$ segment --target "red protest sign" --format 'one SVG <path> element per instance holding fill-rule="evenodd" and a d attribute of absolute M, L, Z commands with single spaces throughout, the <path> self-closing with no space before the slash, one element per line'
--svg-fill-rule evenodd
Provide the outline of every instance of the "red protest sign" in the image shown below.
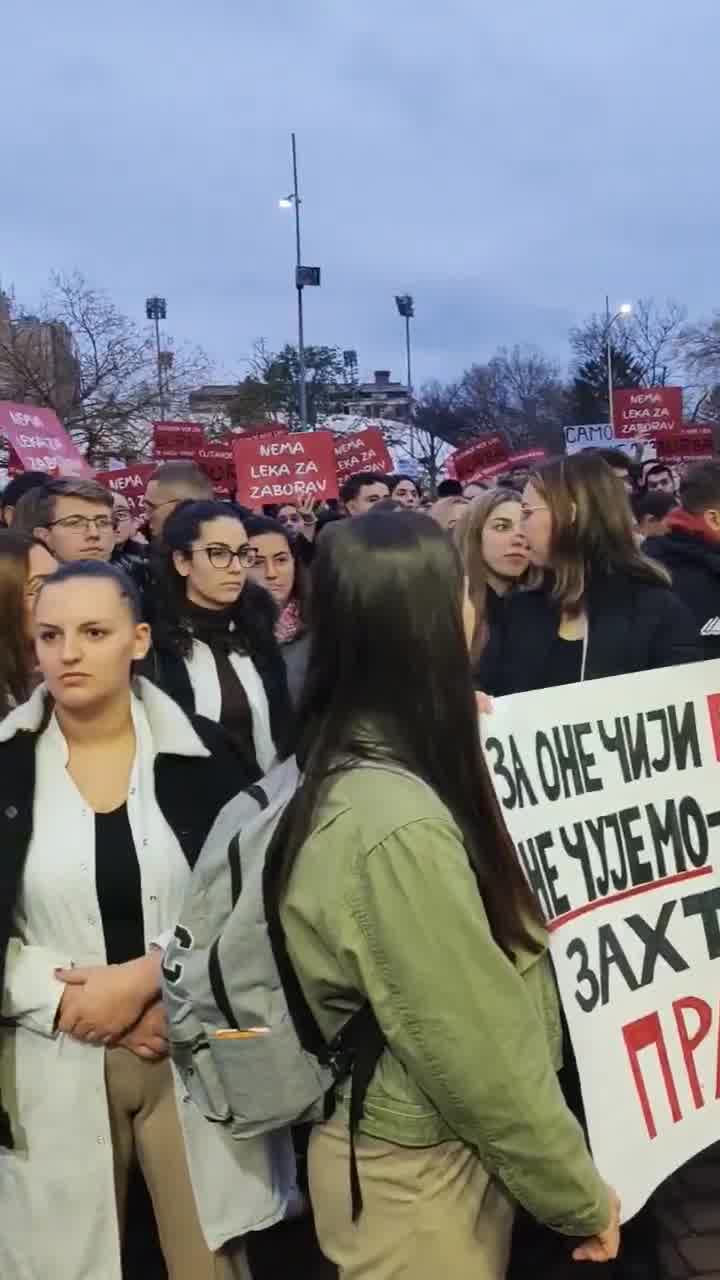
<path fill-rule="evenodd" d="M 714 435 L 712 427 L 692 424 L 683 424 L 683 430 L 672 436 L 658 438 L 657 443 L 657 459 L 661 461 L 674 462 L 689 460 L 705 460 L 713 457 L 714 449 Z"/>
<path fill-rule="evenodd" d="M 347 435 L 335 435 L 335 453 L 338 482 L 341 483 L 349 476 L 360 472 L 371 471 L 390 473 L 393 469 L 392 459 L 381 432 L 376 428 L 369 428 Z"/>
<path fill-rule="evenodd" d="M 95 477 L 98 482 L 115 493 L 122 495 L 126 500 L 134 518 L 144 515 L 142 503 L 149 479 L 156 469 L 155 464 L 151 463 L 137 463 L 127 467 L 99 473 Z"/>
<path fill-rule="evenodd" d="M 683 429 L 682 389 L 678 387 L 662 387 L 658 388 L 636 388 L 616 390 L 613 394 L 613 418 L 614 432 L 617 437 L 658 437 L 674 434 Z"/>
<path fill-rule="evenodd" d="M 166 421 L 153 423 L 154 443 L 154 457 L 160 461 L 187 459 L 195 460 L 197 452 L 204 445 L 204 430 L 202 424 L 193 422 Z"/>
<path fill-rule="evenodd" d="M 234 491 L 236 483 L 232 436 L 225 439 L 207 443 L 200 448 L 195 456 L 194 461 L 210 478 L 217 493 L 227 495 Z"/>
<path fill-rule="evenodd" d="M 286 502 L 301 502 L 309 498 L 326 500 L 338 496 L 334 440 L 330 432 L 316 432 L 289 433 L 269 439 L 234 437 L 233 448 L 237 486 L 237 502 L 251 507 Z"/>
<path fill-rule="evenodd" d="M 544 460 L 547 452 L 541 448 L 510 453 L 504 461 L 485 468 L 477 474 L 476 479 L 487 481 L 503 474 L 510 474 L 515 470 L 530 469 Z"/>
<path fill-rule="evenodd" d="M 499 433 L 476 438 L 468 445 L 458 449 L 448 459 L 447 472 L 464 484 L 468 484 L 482 477 L 481 473 L 488 468 L 504 462 L 508 456 L 507 446 Z"/>
<path fill-rule="evenodd" d="M 67 476 L 92 476 L 93 472 L 57 417 L 52 410 L 31 405 L 0 401 L 0 433 L 5 437 L 24 470 L 37 470 Z"/>
<path fill-rule="evenodd" d="M 272 421 L 251 425 L 241 429 L 237 434 L 241 434 L 245 438 L 253 438 L 258 436 L 262 436 L 266 437 L 271 436 L 283 435 L 287 433 L 287 428 L 282 422 Z"/>

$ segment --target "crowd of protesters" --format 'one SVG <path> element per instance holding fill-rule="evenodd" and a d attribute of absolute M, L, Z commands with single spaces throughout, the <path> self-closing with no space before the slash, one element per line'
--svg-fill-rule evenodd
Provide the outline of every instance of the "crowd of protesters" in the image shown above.
<path fill-rule="evenodd" d="M 430 496 L 413 476 L 364 473 L 348 477 L 333 508 L 298 502 L 255 513 L 216 497 L 207 476 L 191 462 L 166 462 L 149 480 L 140 521 L 125 500 L 94 482 L 30 472 L 11 481 L 0 499 L 0 879 L 2 1011 L 0 1038 L 0 1275 L 15 1280 L 119 1280 L 166 1274 L 172 1280 L 264 1275 L 261 1243 L 298 1214 L 313 1215 L 325 1263 L 308 1232 L 301 1253 L 272 1275 L 473 1280 L 564 1276 L 580 1260 L 604 1262 L 617 1280 L 654 1280 L 658 1272 L 651 1204 L 620 1237 L 618 1200 L 593 1165 L 539 913 L 500 818 L 481 750 L 477 715 L 497 696 L 694 662 L 720 655 L 720 461 L 691 465 L 680 480 L 661 463 L 637 472 L 623 454 L 595 449 L 487 483 L 447 480 Z M 294 752 L 303 770 L 303 804 L 288 833 L 277 905 L 296 975 L 323 1035 L 331 1042 L 349 1016 L 369 1002 L 386 1044 L 352 1142 L 344 1101 L 310 1136 L 308 1189 L 302 1132 L 284 1146 L 261 1137 L 237 1142 L 187 1101 L 171 1065 L 161 986 L 161 962 L 206 840 L 224 806 Z M 356 1159 L 364 1208 L 354 1215 L 346 1171 Z M 157 1233 L 157 1259 L 142 1251 L 145 1233 Z"/>

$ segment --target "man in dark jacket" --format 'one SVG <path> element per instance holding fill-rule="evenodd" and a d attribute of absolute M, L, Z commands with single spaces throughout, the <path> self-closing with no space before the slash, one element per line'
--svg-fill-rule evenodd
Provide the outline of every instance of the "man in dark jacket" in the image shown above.
<path fill-rule="evenodd" d="M 680 506 L 668 519 L 669 531 L 664 537 L 648 538 L 643 548 L 646 553 L 663 564 L 671 572 L 674 592 L 684 601 L 696 620 L 700 640 L 706 658 L 720 657 L 720 461 L 709 461 L 690 467 L 679 488 Z"/>

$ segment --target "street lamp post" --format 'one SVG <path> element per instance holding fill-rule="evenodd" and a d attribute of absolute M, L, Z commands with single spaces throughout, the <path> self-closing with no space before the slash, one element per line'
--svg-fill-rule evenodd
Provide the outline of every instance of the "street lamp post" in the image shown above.
<path fill-rule="evenodd" d="M 411 346 L 411 329 L 410 322 L 414 315 L 414 298 L 408 294 L 403 295 L 396 295 L 395 300 L 399 315 L 405 320 L 406 353 L 407 385 L 408 391 L 408 415 L 410 442 L 410 455 L 414 458 L 413 405 L 414 398 L 413 393 Z"/>
<path fill-rule="evenodd" d="M 167 304 L 166 299 L 158 296 L 153 296 L 146 299 L 146 318 L 154 321 L 155 327 L 157 362 L 157 373 L 160 410 L 160 419 L 165 420 L 165 400 L 163 378 L 163 355 L 160 342 L 160 320 L 165 320 L 167 316 Z"/>
<path fill-rule="evenodd" d="M 302 266 L 301 224 L 300 209 L 302 201 L 299 191 L 296 136 L 293 131 L 291 135 L 293 182 L 293 191 L 278 202 L 281 208 L 295 207 L 296 261 L 295 282 L 297 293 L 298 321 L 298 355 L 299 405 L 301 429 L 305 430 L 308 426 L 304 330 L 303 292 L 305 286 L 320 286 L 320 268 Z"/>
<path fill-rule="evenodd" d="M 613 382 L 612 349 L 612 327 L 619 319 L 628 317 L 632 312 L 632 306 L 628 303 L 623 303 L 615 314 L 611 317 L 609 295 L 606 295 L 606 340 L 607 362 L 607 375 L 609 406 L 609 422 L 614 434 Z"/>

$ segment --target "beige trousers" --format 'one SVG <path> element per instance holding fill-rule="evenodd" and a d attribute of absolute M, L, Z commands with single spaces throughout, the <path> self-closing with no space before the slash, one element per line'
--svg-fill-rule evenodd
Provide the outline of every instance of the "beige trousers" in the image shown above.
<path fill-rule="evenodd" d="M 117 1206 L 121 1233 L 124 1227 L 129 1173 L 132 1157 L 136 1153 L 151 1198 L 161 1245 L 170 1280 L 244 1280 L 250 1276 L 242 1248 L 230 1258 L 210 1252 L 202 1234 L 187 1164 L 184 1141 L 178 1115 L 172 1074 L 169 1061 L 154 1062 L 144 1061 L 122 1047 L 106 1051 L 106 1087 L 113 1145 Z"/>
<path fill-rule="evenodd" d="M 470 1150 L 456 1141 L 429 1148 L 408 1148 L 362 1136 L 356 1140 L 358 1164 L 364 1207 L 358 1223 L 352 1223 L 349 1182 L 349 1138 L 344 1120 L 338 1117 L 313 1132 L 309 1154 L 310 1188 L 319 1241 L 326 1256 L 338 1266 L 342 1280 L 472 1280 L 501 1280 L 506 1275 L 514 1207 L 504 1191 L 484 1170 Z"/>

